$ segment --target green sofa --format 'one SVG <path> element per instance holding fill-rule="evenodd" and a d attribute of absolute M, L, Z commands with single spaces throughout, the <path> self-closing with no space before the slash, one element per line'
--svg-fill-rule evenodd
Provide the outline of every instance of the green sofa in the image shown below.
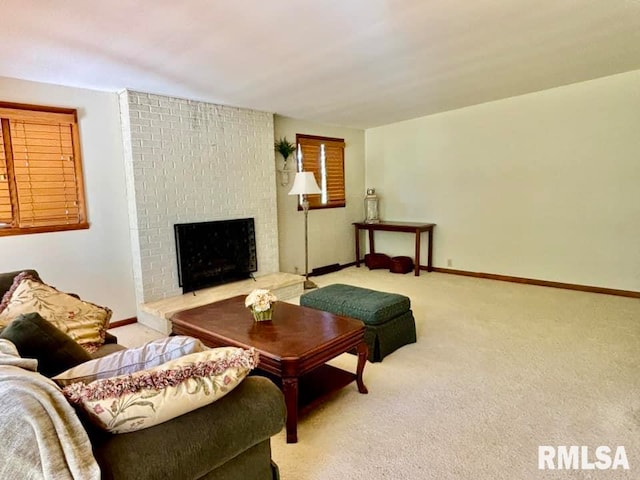
<path fill-rule="evenodd" d="M 161 424 L 135 432 L 113 435 L 100 430 L 87 423 L 83 423 L 89 435 L 94 455 L 100 467 L 102 479 L 174 479 L 271 480 L 279 478 L 277 466 L 271 461 L 270 437 L 276 434 L 283 428 L 285 419 L 285 407 L 281 391 L 268 379 L 258 376 L 249 376 L 237 387 L 218 401 Z M 0 273 L 0 297 L 7 291 L 18 272 Z M 109 336 L 109 343 L 99 355 L 120 348 L 115 337 Z"/>

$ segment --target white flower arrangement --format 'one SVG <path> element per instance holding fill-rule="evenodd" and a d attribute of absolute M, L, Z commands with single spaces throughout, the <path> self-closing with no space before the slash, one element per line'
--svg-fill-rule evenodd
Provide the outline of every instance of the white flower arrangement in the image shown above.
<path fill-rule="evenodd" d="M 268 290 L 264 289 L 255 289 L 246 297 L 245 302 L 245 306 L 250 309 L 254 312 L 263 312 L 267 311 L 272 308 L 273 304 L 277 301 L 277 297 L 272 293 Z"/>

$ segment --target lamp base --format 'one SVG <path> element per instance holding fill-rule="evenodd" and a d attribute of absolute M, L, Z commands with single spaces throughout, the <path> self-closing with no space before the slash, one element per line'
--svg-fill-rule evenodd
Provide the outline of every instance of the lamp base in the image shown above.
<path fill-rule="evenodd" d="M 304 281 L 304 289 L 307 290 L 311 289 L 318 288 L 317 284 L 314 283 L 314 282 L 307 279 L 307 280 Z"/>

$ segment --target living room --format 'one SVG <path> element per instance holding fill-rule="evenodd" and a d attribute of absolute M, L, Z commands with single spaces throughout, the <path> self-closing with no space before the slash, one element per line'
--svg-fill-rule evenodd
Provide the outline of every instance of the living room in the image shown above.
<path fill-rule="evenodd" d="M 273 137 L 290 136 L 298 132 L 345 137 L 347 209 L 312 211 L 309 223 L 311 242 L 309 251 L 311 268 L 353 262 L 352 222 L 361 220 L 365 184 L 376 186 L 380 193 L 382 218 L 435 222 L 438 226 L 435 231 L 435 266 L 475 272 L 481 272 L 630 291 L 639 291 L 636 266 L 640 260 L 634 240 L 638 232 L 638 203 L 633 201 L 636 179 L 632 160 L 637 144 L 634 128 L 635 87 L 640 73 L 635 71 L 387 126 L 367 130 L 368 157 L 365 176 L 365 132 L 274 116 Z M 57 105 L 75 105 L 83 114 L 80 124 L 85 158 L 85 170 L 91 227 L 88 231 L 2 238 L 5 270 L 22 268 L 26 256 L 62 288 L 82 288 L 81 294 L 113 307 L 115 319 L 120 320 L 137 316 L 122 137 L 117 95 L 8 78 L 1 78 L 2 92 L 17 103 L 42 104 L 55 97 Z M 276 184 L 275 161 L 263 167 L 260 178 L 270 178 L 271 203 L 279 208 L 270 210 L 270 228 L 280 233 L 270 246 L 277 259 L 268 264 L 271 271 L 303 271 L 303 222 L 287 189 Z M 378 241 L 380 250 L 397 255 L 412 251 L 412 239 L 382 235 Z M 424 138 L 447 126 L 447 138 L 424 145 Z M 231 159 L 217 167 L 227 172 L 231 164 L 239 177 L 241 160 Z M 584 152 L 577 165 L 565 158 L 570 150 Z M 422 158 L 443 158 L 447 161 L 422 164 Z M 173 270 L 174 256 L 166 260 L 166 268 Z M 272 159 L 275 153 L 265 146 L 263 154 Z M 460 146 L 448 137 L 465 137 Z M 183 213 L 185 222 L 195 213 Z M 201 186 L 207 196 L 209 185 Z M 500 182 L 504 174 L 510 182 Z"/>
<path fill-rule="evenodd" d="M 272 148 L 275 140 L 301 133 L 344 139 L 346 208 L 312 210 L 309 214 L 309 269 L 354 263 L 353 222 L 362 221 L 365 188 L 377 188 L 382 219 L 435 223 L 434 264 L 439 271 L 415 278 L 351 268 L 342 273 L 365 286 L 408 289 L 414 301 L 445 284 L 454 292 L 492 281 L 454 276 L 446 272 L 501 277 L 516 281 L 543 282 L 618 294 L 625 313 L 617 319 L 638 347 L 637 299 L 640 294 L 640 218 L 638 150 L 640 59 L 637 34 L 627 24 L 600 49 L 591 44 L 574 44 L 576 59 L 561 56 L 552 63 L 555 75 L 543 78 L 544 68 L 524 68 L 525 61 L 539 61 L 532 29 L 527 48 L 511 57 L 513 71 L 487 63 L 474 79 L 479 101 L 466 102 L 462 90 L 446 93 L 441 81 L 441 100 L 424 92 L 431 113 L 407 115 L 412 106 L 409 99 L 392 100 L 387 120 L 367 124 L 387 91 L 369 99 L 372 108 L 355 120 L 360 100 L 358 88 L 352 88 L 354 118 L 331 116 L 331 109 L 290 88 L 280 96 L 293 96 L 308 114 L 295 110 L 267 110 L 177 94 L 157 93 L 163 89 L 122 83 L 110 88 L 89 88 L 60 73 L 54 79 L 6 65 L 0 72 L 0 101 L 78 109 L 89 227 L 84 230 L 0 237 L 2 272 L 35 267 L 47 283 L 113 309 L 113 322 L 142 318 L 140 304 L 179 294 L 172 227 L 175 223 L 251 216 L 256 219 L 259 265 L 258 276 L 274 272 L 304 273 L 304 219 L 288 186 L 281 185 L 278 170 L 281 160 Z M 589 18 L 602 20 L 601 30 L 626 20 L 637 23 L 639 11 L 629 2 L 579 18 L 585 31 Z M 392 255 L 409 255 L 413 250 L 412 236 L 376 233 L 376 250 Z M 424 316 L 419 332 L 425 342 L 438 340 L 428 336 L 434 299 L 427 299 L 417 307 Z M 601 442 L 626 441 L 632 468 L 639 452 L 632 453 L 629 432 L 614 431 Z M 486 293 L 503 299 L 512 295 L 526 303 L 527 296 L 508 283 L 509 293 Z M 379 381 L 384 363 L 365 369 Z M 637 404 L 629 420 L 629 429 L 638 429 Z M 508 81 L 523 69 L 519 91 Z M 597 74 L 583 65 L 590 57 L 598 67 Z M 259 82 L 247 80 L 242 85 L 259 92 Z M 96 48 L 96 55 L 108 66 L 107 56 Z M 638 382 L 627 385 L 630 392 L 638 393 Z M 148 69 L 139 58 L 138 71 Z M 629 360 L 637 366 L 638 353 Z M 577 296 L 575 302 L 593 302 Z M 595 300 L 594 310 L 605 308 Z"/>

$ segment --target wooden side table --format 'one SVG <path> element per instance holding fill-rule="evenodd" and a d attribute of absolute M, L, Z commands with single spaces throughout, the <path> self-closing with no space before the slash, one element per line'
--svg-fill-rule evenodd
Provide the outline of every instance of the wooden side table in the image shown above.
<path fill-rule="evenodd" d="M 428 232 L 427 271 L 432 271 L 433 235 L 433 229 L 436 224 L 430 223 L 401 222 L 389 221 L 382 221 L 377 223 L 354 222 L 355 232 L 355 242 L 356 266 L 360 268 L 360 247 L 359 230 L 368 230 L 369 244 L 369 249 L 370 253 L 375 253 L 374 235 L 374 231 L 383 231 L 413 233 L 415 234 L 415 267 L 414 272 L 415 276 L 420 276 L 420 248 L 421 232 Z"/>

